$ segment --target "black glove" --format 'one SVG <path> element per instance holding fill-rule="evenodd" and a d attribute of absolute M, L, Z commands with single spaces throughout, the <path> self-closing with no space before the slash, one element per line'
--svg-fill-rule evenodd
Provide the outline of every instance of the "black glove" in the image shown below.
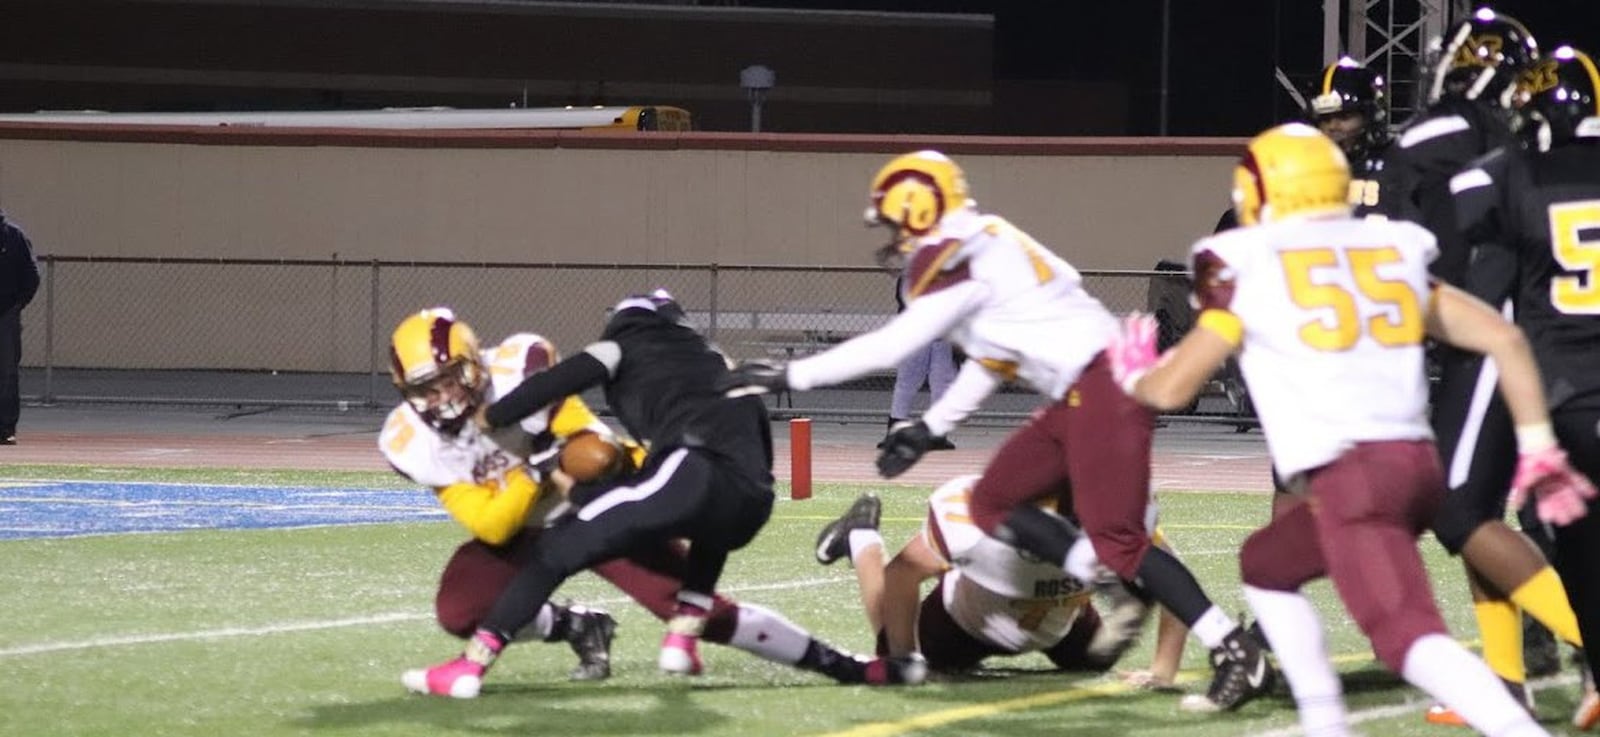
<path fill-rule="evenodd" d="M 923 455 L 931 449 L 937 440 L 924 422 L 920 421 L 897 423 L 883 441 L 882 450 L 877 458 L 876 463 L 880 475 L 885 478 L 893 478 L 902 474 L 915 464 Z"/>
<path fill-rule="evenodd" d="M 787 371 L 786 366 L 753 361 L 743 363 L 732 369 L 716 381 L 714 388 L 728 397 L 737 397 L 770 393 L 776 393 L 788 390 Z"/>

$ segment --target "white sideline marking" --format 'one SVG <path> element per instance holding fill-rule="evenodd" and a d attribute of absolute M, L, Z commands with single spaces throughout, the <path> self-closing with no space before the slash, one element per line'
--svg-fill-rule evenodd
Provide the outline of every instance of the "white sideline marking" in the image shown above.
<path fill-rule="evenodd" d="M 432 615 L 402 612 L 393 612 L 368 616 L 300 622 L 290 622 L 252 627 L 233 627 L 201 631 L 103 637 L 69 642 L 46 642 L 0 649 L 0 658 L 134 645 L 270 635 L 291 632 L 311 631 L 431 619 Z M 721 591 L 728 594 L 801 588 L 845 582 L 853 579 L 842 577 L 832 577 L 788 582 L 725 588 Z M 632 602 L 626 597 L 611 597 L 595 601 L 596 604 L 614 605 Z"/>
<path fill-rule="evenodd" d="M 1407 687 L 1412 689 L 1412 695 L 1422 695 L 1420 699 L 1407 698 L 1405 702 L 1355 711 L 1349 714 L 1348 723 L 1353 726 L 1361 723 L 1400 716 L 1410 713 L 1421 712 L 1433 703 L 1426 695 L 1412 687 Z M 1554 686 L 1570 685 L 1577 682 L 1579 677 L 1569 674 L 1531 680 L 1528 684 L 1535 694 L 1540 690 Z M 1305 733 L 1298 725 L 1248 734 L 1243 737 L 1300 737 Z"/>

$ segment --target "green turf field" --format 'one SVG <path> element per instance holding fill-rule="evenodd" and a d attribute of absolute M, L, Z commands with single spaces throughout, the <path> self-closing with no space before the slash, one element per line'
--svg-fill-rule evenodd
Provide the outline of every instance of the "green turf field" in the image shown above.
<path fill-rule="evenodd" d="M 500 661 L 476 702 L 407 696 L 398 682 L 400 671 L 453 657 L 460 646 L 431 623 L 432 588 L 440 567 L 462 535 L 448 522 L 269 530 L 211 530 L 0 542 L 0 613 L 0 734 L 34 737 L 61 735 L 540 735 L 852 735 L 1007 735 L 1013 737 L 1125 735 L 1297 735 L 1287 695 L 1246 706 L 1239 714 L 1199 717 L 1179 712 L 1174 695 L 1130 692 L 1112 678 L 1060 677 L 1039 656 L 990 661 L 993 669 L 959 681 L 896 689 L 845 687 L 714 645 L 704 650 L 708 675 L 687 681 L 658 675 L 653 664 L 661 626 L 587 574 L 569 583 L 560 594 L 611 608 L 621 622 L 611 681 L 576 685 L 563 680 L 574 659 L 564 645 L 519 644 Z M 813 501 L 780 503 L 762 537 L 729 564 L 724 591 L 773 608 L 846 649 L 865 650 L 871 645 L 847 564 L 821 568 L 810 557 L 816 529 L 843 509 L 862 488 L 821 485 Z M 1165 493 L 1162 500 L 1165 529 L 1213 596 L 1229 610 L 1241 611 L 1234 550 L 1268 511 L 1262 495 Z M 1330 624 L 1332 645 L 1346 671 L 1350 703 L 1367 735 L 1465 735 L 1464 730 L 1421 725 L 1424 698 L 1371 664 L 1364 642 L 1321 583 L 1312 590 Z M 7 479 L 159 480 L 190 483 L 397 488 L 394 477 L 376 474 L 12 467 L 0 472 Z M 1461 575 L 1430 540 L 1424 545 L 1447 616 L 1458 637 L 1474 637 Z M 924 489 L 885 487 L 885 536 L 894 547 L 917 529 Z M 1540 714 L 1555 733 L 1562 733 L 1577 690 L 1569 675 L 1539 692 Z M 1203 688 L 1203 651 L 1191 644 L 1185 660 L 1192 688 Z M 1153 632 L 1123 665 L 1145 664 Z"/>

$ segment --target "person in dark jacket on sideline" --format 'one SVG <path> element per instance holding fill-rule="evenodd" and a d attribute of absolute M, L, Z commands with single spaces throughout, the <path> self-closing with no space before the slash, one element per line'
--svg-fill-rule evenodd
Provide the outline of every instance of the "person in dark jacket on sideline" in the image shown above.
<path fill-rule="evenodd" d="M 0 445 L 14 445 L 20 412 L 21 310 L 33 300 L 40 283 L 40 275 L 30 241 L 22 229 L 0 212 Z"/>

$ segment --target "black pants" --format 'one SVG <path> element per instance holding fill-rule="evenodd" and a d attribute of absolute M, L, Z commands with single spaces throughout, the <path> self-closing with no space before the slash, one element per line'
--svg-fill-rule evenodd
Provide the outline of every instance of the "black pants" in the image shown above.
<path fill-rule="evenodd" d="M 728 460 L 700 448 L 677 448 L 652 459 L 645 468 L 597 495 L 575 514 L 537 537 L 535 554 L 491 609 L 482 627 L 500 633 L 518 632 L 535 616 L 539 608 L 565 579 L 599 562 L 625 555 L 638 546 L 680 538 L 689 540 L 688 560 L 683 578 L 683 589 L 708 596 L 713 595 L 729 553 L 748 544 L 769 519 L 774 501 L 770 485 L 759 483 Z"/>
<path fill-rule="evenodd" d="M 20 316 L 22 307 L 16 306 L 0 313 L 0 439 L 15 435 L 20 413 L 20 371 L 22 326 Z"/>
<path fill-rule="evenodd" d="M 1445 502 L 1434 523 L 1434 531 L 1440 543 L 1452 554 L 1458 554 L 1471 533 L 1487 521 L 1503 519 L 1506 499 L 1517 461 L 1516 441 L 1510 416 L 1498 389 L 1498 374 L 1493 363 L 1478 356 L 1442 348 L 1439 353 L 1442 374 L 1439 395 L 1433 407 L 1432 422 L 1449 489 Z"/>

